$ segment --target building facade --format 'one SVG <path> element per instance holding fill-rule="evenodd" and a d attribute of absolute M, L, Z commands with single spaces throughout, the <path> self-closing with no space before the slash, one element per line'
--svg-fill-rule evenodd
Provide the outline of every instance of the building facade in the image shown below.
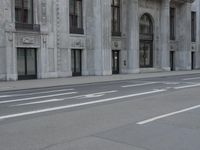
<path fill-rule="evenodd" d="M 10 80 L 50 78 L 66 77 L 75 76 L 125 74 L 132 73 L 162 71 L 185 70 L 200 69 L 200 0 L 1 0 L 0 11 L 0 80 Z"/>

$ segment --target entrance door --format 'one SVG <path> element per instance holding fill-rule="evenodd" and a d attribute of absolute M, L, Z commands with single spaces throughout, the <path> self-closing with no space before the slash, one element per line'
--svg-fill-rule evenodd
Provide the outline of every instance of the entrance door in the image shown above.
<path fill-rule="evenodd" d="M 71 51 L 71 63 L 72 75 L 75 76 L 81 76 L 82 72 L 81 74 L 82 66 L 82 55 L 81 50 L 75 50 L 75 49 Z"/>
<path fill-rule="evenodd" d="M 153 67 L 153 52 L 152 41 L 140 41 L 140 67 Z"/>
<path fill-rule="evenodd" d="M 139 45 L 140 50 L 139 63 L 141 68 L 149 67 L 153 67 L 153 23 L 150 15 L 145 13 L 145 15 L 144 13 L 140 19 L 140 32 L 139 30 L 140 36 L 140 47 Z"/>
<path fill-rule="evenodd" d="M 18 50 L 17 48 L 17 64 L 18 78 L 19 80 L 28 79 L 36 79 L 37 77 L 37 53 L 36 49 L 23 48 L 19 48 Z"/>
<path fill-rule="evenodd" d="M 113 50 L 112 53 L 112 73 L 115 74 L 119 74 L 119 51 Z"/>
<path fill-rule="evenodd" d="M 175 52 L 174 51 L 170 51 L 170 67 L 171 71 L 174 71 L 175 69 Z"/>
<path fill-rule="evenodd" d="M 192 52 L 191 55 L 191 69 L 194 70 L 195 68 L 195 52 Z"/>

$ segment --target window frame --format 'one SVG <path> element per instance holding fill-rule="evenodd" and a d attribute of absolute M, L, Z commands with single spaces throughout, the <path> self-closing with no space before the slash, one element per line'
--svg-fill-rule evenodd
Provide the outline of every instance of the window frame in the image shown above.
<path fill-rule="evenodd" d="M 175 17 L 176 19 L 176 9 L 174 7 L 170 7 L 170 40 L 175 40 L 176 38 L 175 34 L 176 30 L 175 23 L 176 23 L 175 19 L 176 21 Z"/>
<path fill-rule="evenodd" d="M 74 1 L 73 2 L 73 11 L 72 13 L 70 8 L 69 9 L 69 19 L 70 33 L 73 34 L 84 34 L 83 21 L 83 0 L 74 0 L 70 0 L 69 3 L 69 7 L 70 7 L 70 1 Z M 79 29 L 78 25 L 76 25 L 78 21 L 78 15 L 76 11 L 77 3 L 77 1 L 79 1 L 81 4 L 81 9 L 80 7 L 81 15 L 80 17 L 81 21 L 81 26 Z"/>
<path fill-rule="evenodd" d="M 111 9 L 112 15 L 112 21 L 111 19 L 112 25 L 112 36 L 121 36 L 121 0 L 118 0 L 118 5 L 115 5 L 114 2 L 116 0 L 112 0 L 111 8 L 113 9 Z M 116 26 L 114 18 L 116 17 L 114 17 L 116 14 L 114 13 L 117 13 L 117 27 L 117 31 L 115 31 L 116 27 Z M 117 11 L 118 12 L 115 11 L 116 9 Z"/>
<path fill-rule="evenodd" d="M 191 13 L 191 40 L 192 42 L 196 42 L 196 34 L 197 20 L 196 13 L 197 12 L 193 11 Z"/>
<path fill-rule="evenodd" d="M 15 18 L 15 26 L 16 30 L 23 30 L 23 31 L 25 30 L 30 31 L 34 31 L 39 32 L 40 30 L 40 25 L 38 24 L 34 24 L 34 0 L 31 0 L 31 9 L 32 13 L 31 18 L 31 23 L 27 23 L 24 21 L 23 20 L 23 19 L 25 15 L 24 0 L 21 0 L 22 8 L 20 8 L 22 12 L 21 17 L 20 15 L 21 21 L 22 22 L 16 21 L 16 8 L 17 10 L 16 5 L 16 0 L 14 2 Z"/>

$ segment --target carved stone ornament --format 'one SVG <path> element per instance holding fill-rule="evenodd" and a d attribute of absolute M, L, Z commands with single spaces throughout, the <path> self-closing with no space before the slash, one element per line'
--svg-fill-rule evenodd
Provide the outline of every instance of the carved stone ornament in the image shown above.
<path fill-rule="evenodd" d="M 23 37 L 22 39 L 22 43 L 25 44 L 34 44 L 35 42 L 35 38 L 31 37 Z"/>

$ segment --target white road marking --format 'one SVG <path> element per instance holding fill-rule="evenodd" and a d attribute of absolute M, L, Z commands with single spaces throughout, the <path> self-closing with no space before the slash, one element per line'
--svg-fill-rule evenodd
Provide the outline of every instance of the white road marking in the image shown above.
<path fill-rule="evenodd" d="M 185 112 L 196 109 L 200 108 L 200 105 L 196 105 L 196 106 L 191 107 L 177 111 L 170 113 L 155 117 L 147 120 L 136 123 L 139 125 L 143 125 L 148 123 L 153 122 L 157 120 L 172 116 Z"/>
<path fill-rule="evenodd" d="M 28 93 L 22 94 L 18 94 L 4 95 L 0 95 L 0 98 L 12 97 L 19 96 L 25 96 L 39 94 L 44 94 L 57 92 L 70 91 L 75 89 L 62 89 L 60 90 L 56 90 L 48 91 L 38 92 Z"/>
<path fill-rule="evenodd" d="M 183 81 L 193 80 L 200 79 L 200 77 L 196 77 L 192 78 L 186 78 L 181 80 L 185 80 Z"/>
<path fill-rule="evenodd" d="M 183 89 L 187 88 L 196 87 L 200 86 L 200 84 L 192 84 L 194 85 L 189 85 L 177 87 L 174 87 L 174 89 Z"/>
<path fill-rule="evenodd" d="M 11 107 L 15 107 L 22 106 L 32 105 L 46 103 L 55 102 L 64 101 L 69 99 L 73 99 L 78 98 L 79 99 L 84 98 L 88 98 L 86 97 L 91 98 L 89 95 L 94 95 L 92 96 L 97 95 L 98 97 L 100 93 L 103 97 L 102 93 L 103 94 L 105 94 L 114 93 L 118 91 L 107 91 L 105 92 L 94 93 L 86 95 L 82 95 L 70 97 L 68 97 L 64 99 L 56 99 L 46 100 L 34 102 L 26 103 L 21 104 L 11 105 Z"/>
<path fill-rule="evenodd" d="M 167 90 L 161 89 L 163 90 L 157 90 L 151 91 L 140 93 L 139 93 L 128 95 L 116 97 L 103 99 L 99 100 L 93 101 L 82 103 L 80 103 L 68 105 L 57 107 L 50 108 L 38 110 L 26 112 L 13 114 L 8 115 L 0 116 L 0 120 L 12 118 L 24 116 L 36 114 L 41 113 L 54 111 L 58 110 L 62 110 L 65 109 L 78 107 L 83 106 L 95 104 L 102 103 L 106 102 L 113 101 L 126 98 L 134 97 L 138 96 L 151 94 L 156 93 L 158 93 L 166 91 Z"/>
<path fill-rule="evenodd" d="M 44 98 L 54 97 L 59 96 L 68 95 L 72 94 L 76 94 L 78 92 L 70 92 L 66 93 L 63 93 L 50 95 L 42 96 L 33 97 L 18 99 L 10 100 L 0 101 L 0 104 L 2 104 L 16 102 L 24 101 L 37 99 Z"/>
<path fill-rule="evenodd" d="M 122 86 L 123 88 L 134 87 L 140 86 L 149 85 L 156 84 L 158 82 L 149 82 L 147 83 L 135 84 Z"/>

